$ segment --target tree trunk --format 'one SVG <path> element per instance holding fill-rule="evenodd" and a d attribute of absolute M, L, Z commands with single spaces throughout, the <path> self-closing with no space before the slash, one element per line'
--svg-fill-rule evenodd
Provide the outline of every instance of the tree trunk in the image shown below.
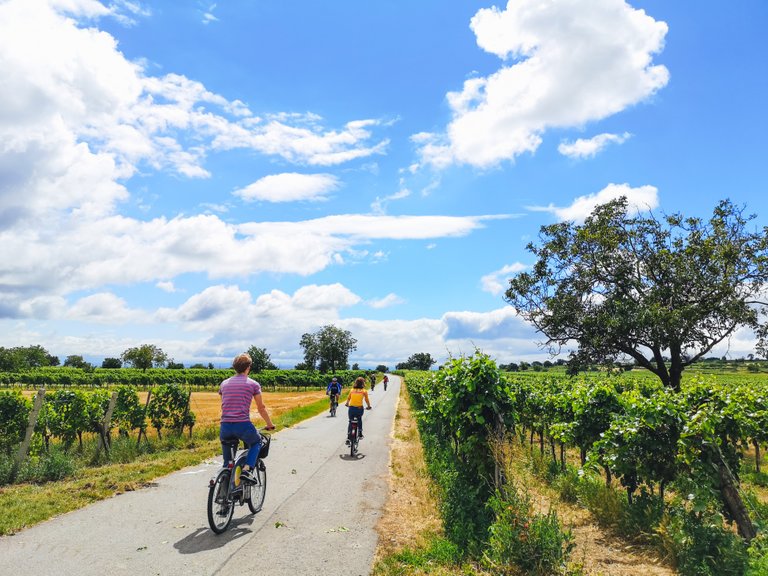
<path fill-rule="evenodd" d="M 720 448 L 716 448 L 716 459 L 718 472 L 719 486 L 721 497 L 731 519 L 736 523 L 739 534 L 749 543 L 756 535 L 756 531 L 755 527 L 751 521 L 749 514 L 739 492 L 737 482 L 731 471 L 727 465 L 719 449 Z"/>
<path fill-rule="evenodd" d="M 550 437 L 550 442 L 551 454 L 553 462 L 557 463 L 557 459 L 556 448 L 554 439 Z"/>

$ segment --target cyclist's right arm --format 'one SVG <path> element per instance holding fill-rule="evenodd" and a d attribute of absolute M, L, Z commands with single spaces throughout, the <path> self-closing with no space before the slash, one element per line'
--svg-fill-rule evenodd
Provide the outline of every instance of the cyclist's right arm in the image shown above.
<path fill-rule="evenodd" d="M 263 401 L 262 394 L 256 394 L 254 398 L 258 412 L 267 424 L 267 429 L 274 429 L 274 425 L 266 408 Z"/>

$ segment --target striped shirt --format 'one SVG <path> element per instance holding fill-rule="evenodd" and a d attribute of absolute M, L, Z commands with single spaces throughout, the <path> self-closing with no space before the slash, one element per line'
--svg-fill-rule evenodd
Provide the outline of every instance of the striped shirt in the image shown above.
<path fill-rule="evenodd" d="M 251 379 L 245 374 L 237 374 L 225 380 L 220 384 L 219 393 L 222 398 L 222 411 L 221 422 L 250 422 L 250 406 L 254 396 L 261 394 L 261 387 L 259 383 Z"/>

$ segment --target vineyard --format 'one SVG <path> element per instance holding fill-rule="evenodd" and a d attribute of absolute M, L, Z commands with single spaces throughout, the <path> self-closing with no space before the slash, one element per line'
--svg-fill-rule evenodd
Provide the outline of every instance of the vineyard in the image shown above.
<path fill-rule="evenodd" d="M 232 375 L 232 370 L 100 369 L 89 371 L 73 368 L 52 367 L 0 374 L 0 414 L 0 485 L 21 481 L 40 481 L 55 480 L 71 474 L 74 466 L 70 454 L 75 453 L 92 465 L 113 461 L 112 444 L 119 443 L 123 449 L 120 459 L 136 458 L 143 452 L 175 448 L 173 441 L 162 448 L 164 437 L 178 438 L 186 433 L 191 442 L 197 418 L 191 398 L 193 390 L 215 391 L 222 380 Z M 303 391 L 325 389 L 329 375 L 316 372 L 290 370 L 270 370 L 254 375 L 266 391 L 289 390 Z M 336 374 L 343 382 L 350 383 L 364 371 L 341 371 Z M 213 438 L 208 421 L 204 434 Z M 127 457 L 125 446 L 132 445 Z"/>
<path fill-rule="evenodd" d="M 765 524 L 768 519 L 767 475 L 762 472 L 762 449 L 768 440 L 768 379 L 758 374 L 716 376 L 688 375 L 679 392 L 673 392 L 645 373 L 567 375 L 501 373 L 492 360 L 479 353 L 470 358 L 454 359 L 437 372 L 405 372 L 406 383 L 416 408 L 429 467 L 441 492 L 441 510 L 447 539 L 492 573 L 580 574 L 577 564 L 570 556 L 573 545 L 570 531 L 559 522 L 555 507 L 548 513 L 534 512 L 524 486 L 516 482 L 509 460 L 522 451 L 565 502 L 577 502 L 590 510 L 597 521 L 631 542 L 651 547 L 682 575 L 768 574 Z"/>
<path fill-rule="evenodd" d="M 26 389 L 71 387 L 78 388 L 94 388 L 127 385 L 145 389 L 158 385 L 176 384 L 191 388 L 215 388 L 225 379 L 233 374 L 232 369 L 180 369 L 152 368 L 145 370 L 130 368 L 111 369 L 97 368 L 90 370 L 66 367 L 42 367 L 16 372 L 0 372 L 0 387 Z M 265 389 L 271 389 L 324 387 L 328 384 L 329 375 L 317 371 L 295 370 L 264 370 L 254 376 Z M 365 375 L 365 371 L 355 370 L 344 370 L 337 373 L 343 382 L 350 383 L 358 376 Z"/>

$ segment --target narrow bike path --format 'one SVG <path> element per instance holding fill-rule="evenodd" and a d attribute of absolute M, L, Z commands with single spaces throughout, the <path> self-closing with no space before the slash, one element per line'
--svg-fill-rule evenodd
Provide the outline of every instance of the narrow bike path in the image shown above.
<path fill-rule="evenodd" d="M 237 507 L 228 530 L 217 537 L 208 527 L 206 512 L 208 482 L 222 464 L 218 458 L 158 479 L 154 486 L 124 494 L 61 516 L 11 536 L 0 537 L 0 574 L 15 574 L 100 576 L 104 574 L 132 576 L 209 576 L 247 571 L 256 576 L 313 576 L 330 572 L 337 576 L 367 576 L 371 570 L 377 539 L 375 528 L 387 496 L 391 437 L 400 379 L 392 376 L 386 392 L 380 384 L 370 393 L 373 409 L 364 413 L 364 437 L 357 458 L 351 459 L 345 441 L 347 418 L 343 403 L 334 419 L 327 412 L 275 434 L 266 463 L 268 478 L 266 498 L 262 511 L 252 516 L 246 506 Z"/>

